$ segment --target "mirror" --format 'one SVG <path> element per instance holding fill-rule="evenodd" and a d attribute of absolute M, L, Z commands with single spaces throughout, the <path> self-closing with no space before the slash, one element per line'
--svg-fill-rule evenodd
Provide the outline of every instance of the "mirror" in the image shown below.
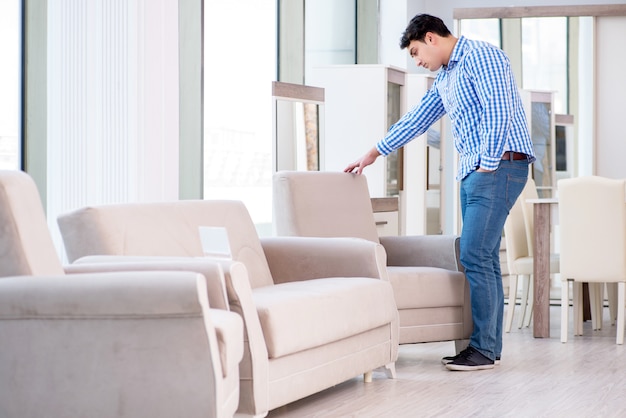
<path fill-rule="evenodd" d="M 400 192 L 404 189 L 403 184 L 403 171 L 404 153 L 403 148 L 399 148 L 388 155 L 386 159 L 386 195 L 389 197 L 399 196 Z M 401 110 L 401 103 L 402 85 L 388 80 L 387 85 L 387 129 L 389 129 L 393 124 L 399 120 L 402 115 Z"/>
<path fill-rule="evenodd" d="M 320 157 L 323 153 L 323 127 L 324 89 L 316 87 L 280 82 L 273 82 L 272 87 L 273 113 L 273 165 L 275 171 L 287 170 L 294 171 L 317 171 L 322 169 L 323 162 Z"/>

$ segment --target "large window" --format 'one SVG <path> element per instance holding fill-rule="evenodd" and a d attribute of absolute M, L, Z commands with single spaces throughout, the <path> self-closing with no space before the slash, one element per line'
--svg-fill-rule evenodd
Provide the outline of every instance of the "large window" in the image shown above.
<path fill-rule="evenodd" d="M 276 0 L 206 0 L 204 4 L 204 199 L 234 199 L 244 201 L 261 235 L 271 234 L 272 208 L 271 200 L 272 152 L 272 83 L 275 79 L 276 69 Z"/>
<path fill-rule="evenodd" d="M 470 39 L 486 41 L 496 46 L 501 47 L 500 24 L 500 19 L 492 18 L 488 19 L 471 19 L 460 21 L 460 33 Z"/>
<path fill-rule="evenodd" d="M 21 43 L 20 29 L 21 25 L 20 0 L 1 0 L 0 5 L 0 139 L 0 169 L 20 169 L 20 163 L 20 84 L 20 47 Z"/>
<path fill-rule="evenodd" d="M 356 63 L 356 2 L 352 0 L 316 0 L 305 2 L 305 79 L 312 67 Z"/>
<path fill-rule="evenodd" d="M 567 87 L 567 17 L 547 17 L 543 18 L 522 18 L 522 40 L 523 88 L 530 90 L 541 90 L 554 91 L 554 111 L 558 114 L 567 114 Z"/>

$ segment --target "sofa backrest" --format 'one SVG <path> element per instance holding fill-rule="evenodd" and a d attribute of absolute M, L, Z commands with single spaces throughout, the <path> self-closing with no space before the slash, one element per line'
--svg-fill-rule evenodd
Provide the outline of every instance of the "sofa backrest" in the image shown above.
<path fill-rule="evenodd" d="M 224 227 L 227 232 L 232 259 L 243 263 L 247 267 L 252 288 L 273 284 L 269 268 L 254 225 L 244 204 L 239 201 L 213 200 L 187 200 L 172 202 L 121 204 L 86 207 L 60 216 L 58 222 L 70 263 L 86 255 L 170 256 L 199 257 L 204 255 L 200 237 L 199 227 Z"/>
<path fill-rule="evenodd" d="M 63 274 L 63 269 L 51 237 L 37 187 L 29 175 L 21 171 L 4 170 L 0 172 L 0 277 L 24 275 L 58 275 Z"/>
<path fill-rule="evenodd" d="M 283 171 L 275 174 L 273 180 L 273 202 L 277 235 L 288 236 L 321 237 L 352 237 L 366 239 L 373 242 L 379 243 L 366 177 L 362 175 L 358 175 L 339 172 L 307 172 Z"/>

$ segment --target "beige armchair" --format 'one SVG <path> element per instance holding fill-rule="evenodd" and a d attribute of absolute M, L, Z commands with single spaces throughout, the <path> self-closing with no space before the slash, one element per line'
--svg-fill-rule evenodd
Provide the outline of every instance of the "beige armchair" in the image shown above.
<path fill-rule="evenodd" d="M 380 245 L 360 239 L 268 238 L 260 240 L 245 206 L 237 201 L 181 201 L 168 203 L 112 205 L 84 208 L 59 217 L 58 221 L 70 261 L 118 259 L 122 256 L 137 258 L 160 256 L 181 257 L 203 257 L 203 252 L 198 227 L 223 227 L 227 232 L 232 260 L 223 261 L 230 308 L 242 315 L 245 325 L 245 355 L 240 367 L 240 400 L 238 412 L 246 415 L 263 416 L 273 409 L 322 390 L 364 373 L 369 381 L 373 369 L 386 366 L 389 374 L 393 376 L 398 344 L 397 313 L 392 289 L 386 275 L 384 251 Z"/>
<path fill-rule="evenodd" d="M 140 263 L 96 265 L 85 264 L 70 270 L 75 274 L 66 274 L 55 251 L 35 184 L 27 174 L 17 171 L 0 171 L 0 339 L 3 348 L 0 352 L 0 416 L 21 418 L 51 416 L 128 417 L 232 417 L 239 401 L 238 366 L 243 356 L 243 322 L 238 314 L 210 308 L 208 299 L 225 302 L 219 291 L 210 295 L 225 282 L 220 264 L 204 261 L 201 267 L 203 274 L 186 271 L 141 271 Z"/>
<path fill-rule="evenodd" d="M 472 331 L 472 323 L 469 288 L 459 261 L 458 236 L 392 236 L 378 237 L 374 219 L 366 177 L 338 172 L 292 172 L 284 171 L 274 174 L 273 185 L 275 224 L 278 235 L 312 237 L 357 237 L 382 244 L 387 254 L 387 269 L 394 292 L 400 319 L 400 344 L 409 343 L 444 341 L 456 341 L 457 352 L 465 347 Z"/>

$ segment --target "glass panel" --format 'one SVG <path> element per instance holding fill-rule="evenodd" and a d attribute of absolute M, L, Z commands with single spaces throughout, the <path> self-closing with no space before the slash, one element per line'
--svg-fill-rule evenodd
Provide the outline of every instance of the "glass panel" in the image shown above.
<path fill-rule="evenodd" d="M 460 21 L 460 33 L 470 39 L 486 41 L 496 46 L 501 47 L 500 26 L 499 19 L 469 19 Z"/>
<path fill-rule="evenodd" d="M 319 171 L 319 104 L 276 98 L 276 130 L 275 134 L 276 146 L 276 170 Z"/>
<path fill-rule="evenodd" d="M 398 196 L 402 189 L 403 155 L 402 147 L 388 155 L 386 159 L 387 167 L 387 177 L 386 192 L 387 196 Z M 393 124 L 398 121 L 401 116 L 400 107 L 401 86 L 397 84 L 388 82 L 387 103 L 387 130 Z"/>
<path fill-rule="evenodd" d="M 305 79 L 311 68 L 322 66 L 344 64 L 355 64 L 356 54 L 356 13 L 355 8 L 356 2 L 352 0 L 306 0 L 305 5 Z"/>
<path fill-rule="evenodd" d="M 20 125 L 20 45 L 20 4 L 20 0 L 1 0 L 0 5 L 0 91 L 0 138 L 0 169 L 20 169 L 20 141 L 19 137 Z"/>
<path fill-rule="evenodd" d="M 441 211 L 441 172 L 442 168 L 441 141 L 441 121 L 437 121 L 427 132 L 427 144 L 426 148 L 427 156 L 427 173 L 426 196 L 426 234 L 442 234 L 441 220 L 442 216 Z"/>
<path fill-rule="evenodd" d="M 304 141 L 300 140 L 298 142 L 299 150 L 298 155 L 303 157 L 304 162 L 298 164 L 308 171 L 315 171 L 319 170 L 319 119 L 318 115 L 319 109 L 318 105 L 310 103 L 304 103 L 303 106 Z"/>
<path fill-rule="evenodd" d="M 551 112 L 550 103 L 540 102 L 532 102 L 531 107 L 531 136 L 535 153 L 536 160 L 533 164 L 533 175 L 538 191 L 539 197 L 551 197 L 551 190 L 554 184 L 552 177 L 552 153 L 550 117 Z"/>
<path fill-rule="evenodd" d="M 522 18 L 522 41 L 523 89 L 535 90 L 555 91 L 554 101 L 555 113 L 567 114 L 567 17 L 547 17 L 545 18 Z"/>
<path fill-rule="evenodd" d="M 276 0 L 206 0 L 204 6 L 204 199 L 236 199 L 244 202 L 261 235 L 271 235 L 272 205 L 271 183 L 272 169 L 272 125 L 271 86 L 276 76 Z"/>
<path fill-rule="evenodd" d="M 566 130 L 566 126 L 556 126 L 555 129 L 556 134 L 555 137 L 555 142 L 556 150 L 555 148 L 556 158 L 556 171 L 568 171 L 567 162 L 567 151 Z"/>

